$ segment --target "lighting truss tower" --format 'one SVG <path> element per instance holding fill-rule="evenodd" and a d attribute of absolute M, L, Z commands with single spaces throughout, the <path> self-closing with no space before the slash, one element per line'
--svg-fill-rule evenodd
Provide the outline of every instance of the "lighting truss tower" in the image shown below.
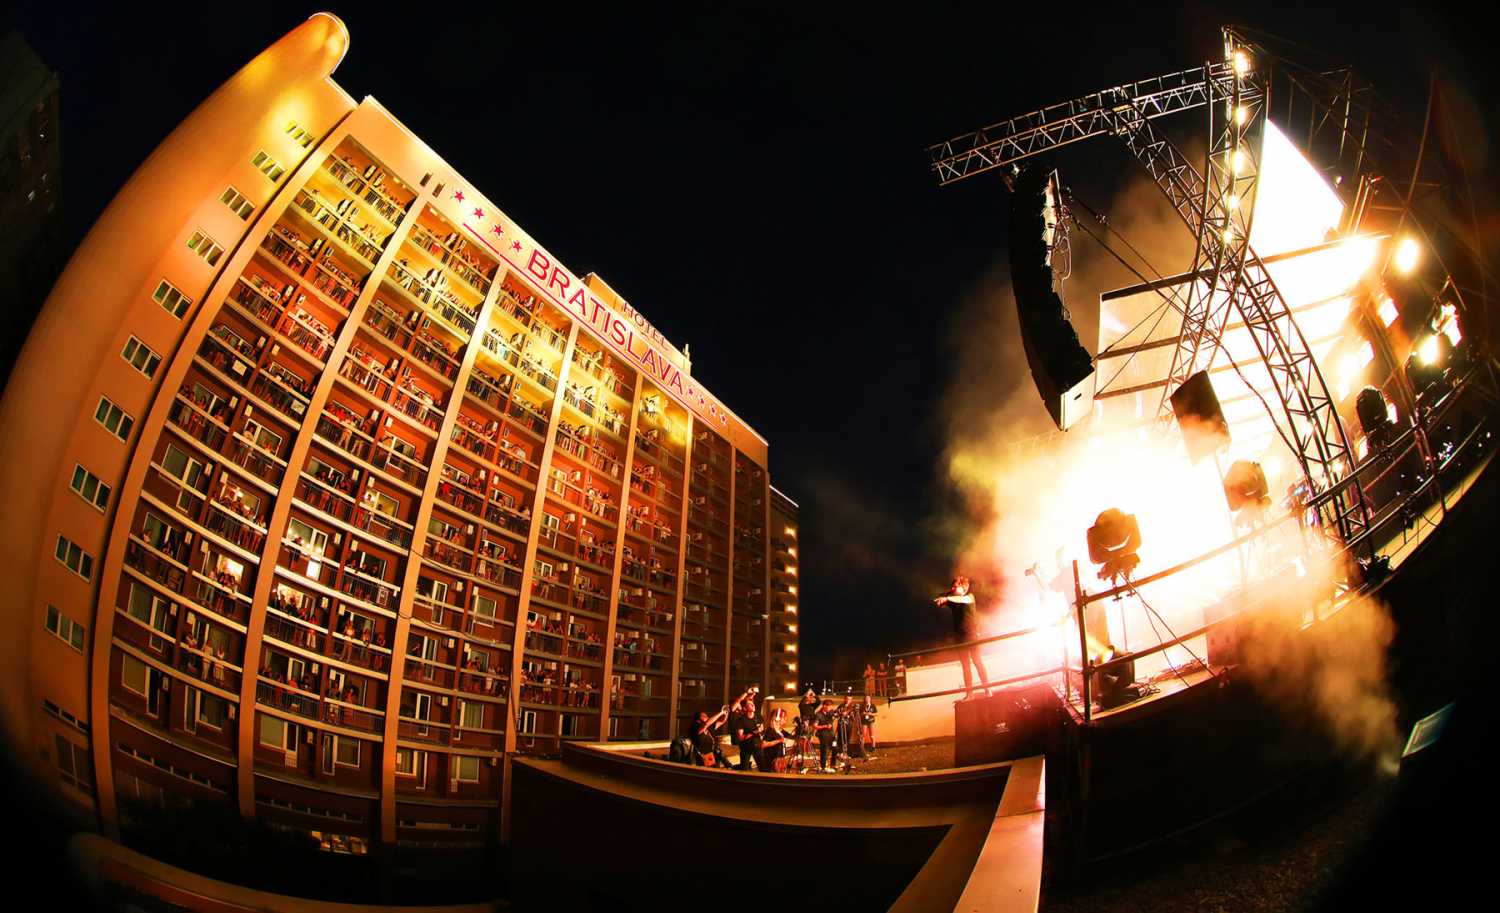
<path fill-rule="evenodd" d="M 964 134 L 929 148 L 932 169 L 943 186 L 1064 146 L 1102 136 L 1119 137 L 1146 169 L 1196 239 L 1191 277 L 1172 303 L 1182 316 L 1182 326 L 1163 393 L 1160 415 L 1170 416 L 1169 396 L 1188 376 L 1213 364 L 1231 314 L 1239 314 L 1266 367 L 1285 418 L 1285 430 L 1314 496 L 1331 492 L 1320 500 L 1325 527 L 1349 544 L 1359 539 L 1370 522 L 1354 471 L 1356 461 L 1333 399 L 1290 309 L 1264 264 L 1249 244 L 1258 172 L 1258 141 L 1270 109 L 1272 87 L 1288 81 L 1310 120 L 1302 136 L 1304 148 L 1317 162 L 1335 135 L 1336 159 L 1357 179 L 1352 185 L 1367 192 L 1378 185 L 1374 157 L 1365 155 L 1376 111 L 1368 92 L 1345 71 L 1323 72 L 1291 65 L 1282 77 L 1282 61 L 1235 29 L 1225 28 L 1223 61 L 1103 90 Z M 1198 108 L 1206 115 L 1208 150 L 1201 171 L 1152 124 L 1157 118 Z"/>

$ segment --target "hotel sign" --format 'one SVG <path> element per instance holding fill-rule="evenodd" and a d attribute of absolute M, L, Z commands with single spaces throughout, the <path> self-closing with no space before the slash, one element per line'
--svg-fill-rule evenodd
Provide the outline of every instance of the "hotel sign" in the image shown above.
<path fill-rule="evenodd" d="M 641 314 L 627 305 L 623 315 L 598 297 L 581 280 L 495 208 L 474 200 L 457 188 L 441 203 L 488 249 L 517 272 L 525 275 L 544 297 L 588 327 L 618 356 L 648 377 L 691 412 L 714 427 L 723 428 L 729 425 L 728 409 L 682 370 L 683 358 Z"/>

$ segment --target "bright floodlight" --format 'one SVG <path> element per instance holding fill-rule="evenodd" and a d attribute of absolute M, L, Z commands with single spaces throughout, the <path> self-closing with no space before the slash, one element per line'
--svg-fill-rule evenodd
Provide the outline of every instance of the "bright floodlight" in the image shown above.
<path fill-rule="evenodd" d="M 1235 115 L 1235 122 L 1237 126 L 1243 126 L 1247 121 L 1249 112 L 1247 106 L 1241 105 L 1236 108 Z"/>
<path fill-rule="evenodd" d="M 1236 74 L 1242 76 L 1248 73 L 1251 68 L 1251 61 L 1249 55 L 1243 50 L 1235 50 L 1232 56 L 1233 67 Z"/>
<path fill-rule="evenodd" d="M 1421 252 L 1418 244 L 1412 237 L 1405 237 L 1398 242 L 1393 259 L 1394 265 L 1398 272 L 1404 275 L 1411 273 L 1419 261 Z"/>
<path fill-rule="evenodd" d="M 1437 335 L 1430 335 L 1420 345 L 1418 352 L 1419 357 L 1423 364 L 1431 366 L 1436 363 L 1440 353 L 1440 349 Z"/>

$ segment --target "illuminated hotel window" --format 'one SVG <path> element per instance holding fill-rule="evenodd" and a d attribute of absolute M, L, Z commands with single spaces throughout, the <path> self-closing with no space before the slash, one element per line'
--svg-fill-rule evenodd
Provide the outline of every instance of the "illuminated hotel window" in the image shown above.
<path fill-rule="evenodd" d="M 177 289 L 165 280 L 161 280 L 152 297 L 175 317 L 181 318 L 191 304 L 191 300 L 185 296 Z"/>
<path fill-rule="evenodd" d="M 187 246 L 205 260 L 211 266 L 215 266 L 223 252 L 223 248 L 201 231 L 195 231 L 188 240 Z"/>
<path fill-rule="evenodd" d="M 75 469 L 71 479 L 69 487 L 83 499 L 102 511 L 107 504 L 112 489 L 97 477 L 79 464 L 75 464 Z"/>
<path fill-rule="evenodd" d="M 252 165 L 273 182 L 279 180 L 286 170 L 273 158 L 262 149 L 252 158 Z"/>
<path fill-rule="evenodd" d="M 460 701 L 461 728 L 478 729 L 483 728 L 484 714 L 484 705 L 478 702 Z"/>
<path fill-rule="evenodd" d="M 242 220 L 248 220 L 254 210 L 254 206 L 232 186 L 228 186 L 219 199 Z"/>
<path fill-rule="evenodd" d="M 57 764 L 62 782 L 79 790 L 91 794 L 93 789 L 92 769 L 88 749 L 77 746 L 60 736 L 54 735 L 57 758 Z"/>
<path fill-rule="evenodd" d="M 83 651 L 86 633 L 85 628 L 62 614 L 55 606 L 48 604 L 44 627 L 50 632 L 79 652 Z"/>
<path fill-rule="evenodd" d="M 93 557 L 86 553 L 80 546 L 63 536 L 58 535 L 55 553 L 55 557 L 72 571 L 87 581 L 91 580 Z"/>
<path fill-rule="evenodd" d="M 285 131 L 288 136 L 301 147 L 306 148 L 313 144 L 314 138 L 312 134 L 298 125 L 295 121 L 289 121 Z"/>
<path fill-rule="evenodd" d="M 149 379 L 153 376 L 161 361 L 160 355 L 155 352 L 133 335 L 128 340 L 121 354 L 125 360 Z"/>
<path fill-rule="evenodd" d="M 106 397 L 102 395 L 95 413 L 95 420 L 122 441 L 127 440 L 135 419 Z"/>

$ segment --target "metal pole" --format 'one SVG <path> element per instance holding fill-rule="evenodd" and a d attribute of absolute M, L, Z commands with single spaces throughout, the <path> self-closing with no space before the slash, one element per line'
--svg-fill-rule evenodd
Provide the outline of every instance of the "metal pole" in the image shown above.
<path fill-rule="evenodd" d="M 1080 639 L 1080 665 L 1083 677 L 1081 688 L 1085 724 L 1091 722 L 1091 691 L 1090 687 L 1091 669 L 1091 662 L 1088 652 L 1087 637 L 1084 618 L 1085 603 L 1078 570 L 1078 562 L 1074 558 L 1072 565 L 1075 587 L 1075 602 Z"/>

